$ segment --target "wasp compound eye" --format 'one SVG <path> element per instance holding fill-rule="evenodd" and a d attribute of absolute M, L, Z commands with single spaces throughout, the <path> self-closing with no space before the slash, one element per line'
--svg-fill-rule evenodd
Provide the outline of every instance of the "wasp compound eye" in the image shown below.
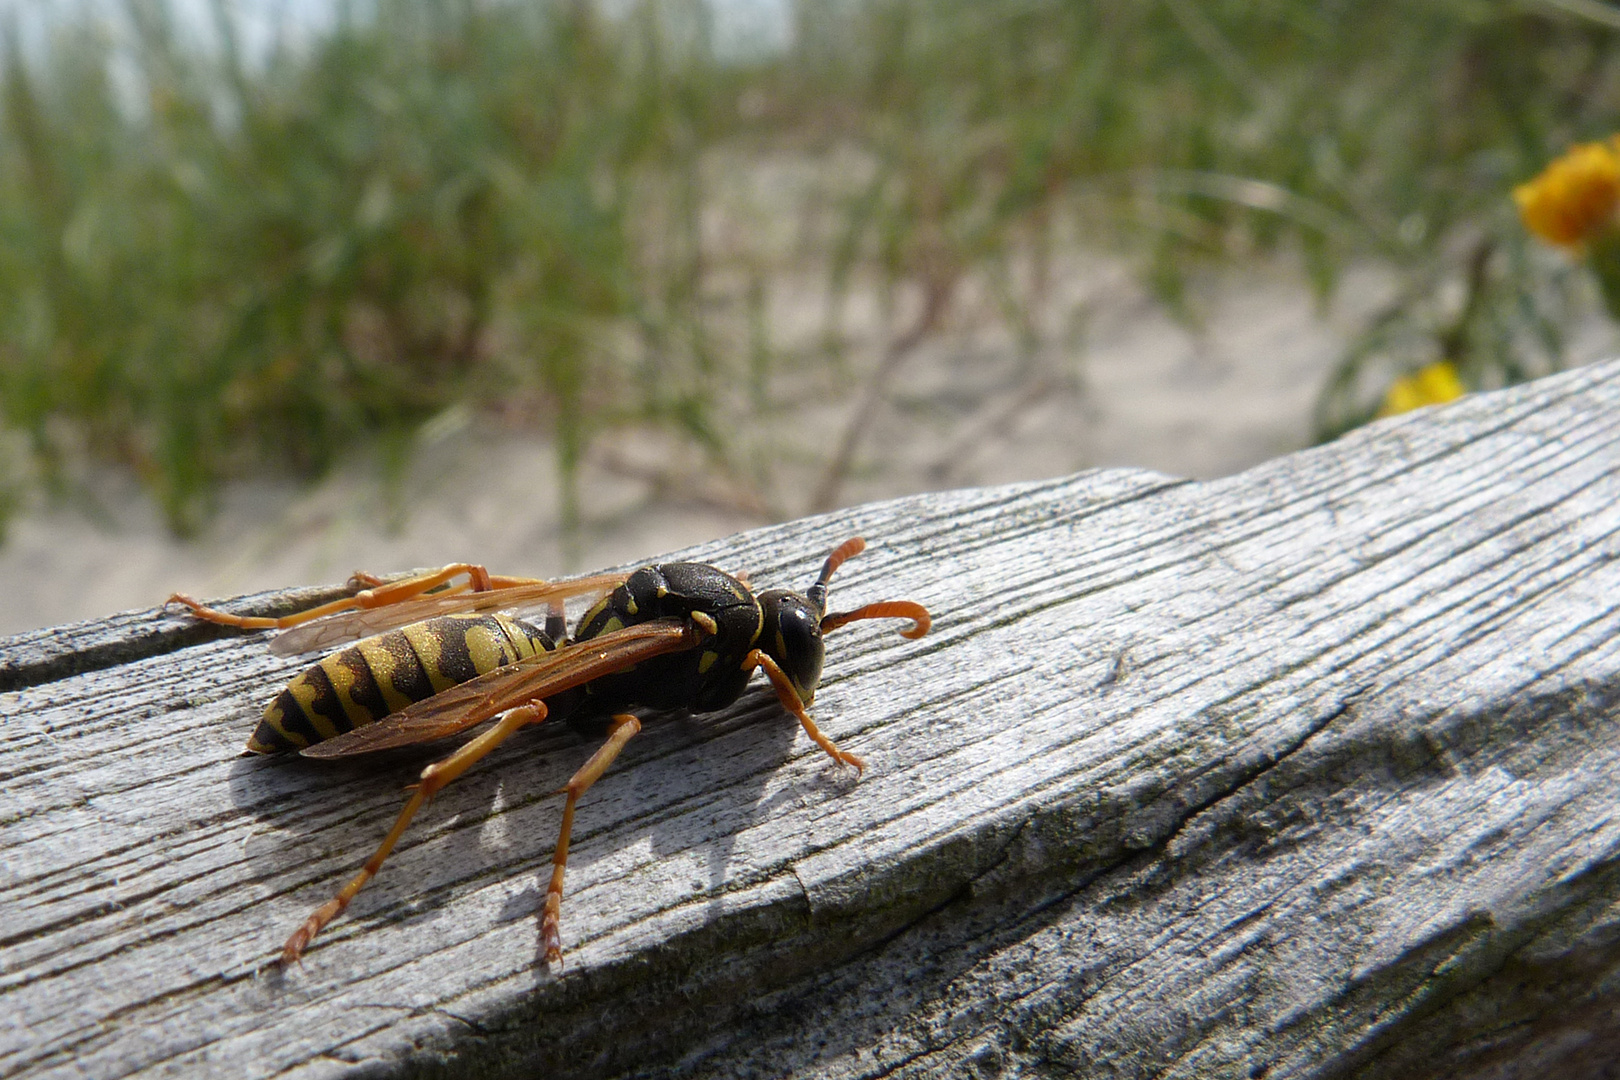
<path fill-rule="evenodd" d="M 802 595 L 786 590 L 771 590 L 758 596 L 764 618 L 763 649 L 778 663 L 802 702 L 808 706 L 812 701 L 821 676 L 825 655 L 820 623 L 821 611 Z"/>

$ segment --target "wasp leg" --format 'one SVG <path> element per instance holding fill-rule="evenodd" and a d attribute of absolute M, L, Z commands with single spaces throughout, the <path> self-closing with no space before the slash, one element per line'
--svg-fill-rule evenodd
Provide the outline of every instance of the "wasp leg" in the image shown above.
<path fill-rule="evenodd" d="M 614 714 L 608 739 L 574 775 L 563 790 L 567 796 L 565 803 L 559 837 L 554 856 L 554 867 L 543 910 L 541 932 L 547 964 L 558 964 L 561 959 L 560 936 L 560 910 L 571 829 L 576 805 L 580 796 L 601 776 L 631 738 L 642 729 L 639 720 L 631 714 Z"/>
<path fill-rule="evenodd" d="M 546 584 L 546 579 L 497 575 L 488 574 L 483 567 L 475 564 L 457 564 L 469 566 L 471 571 L 485 571 L 480 574 L 470 574 L 469 581 L 452 589 L 442 590 L 435 595 L 444 595 L 470 591 L 474 592 Z M 382 587 L 388 584 L 387 578 L 361 571 L 355 571 L 349 579 L 349 585 L 357 589 Z M 411 582 L 416 579 L 404 579 Z"/>
<path fill-rule="evenodd" d="M 549 579 L 495 575 L 488 575 L 489 588 L 498 589 L 547 584 Z"/>
<path fill-rule="evenodd" d="M 316 910 L 285 943 L 280 959 L 283 968 L 295 962 L 318 932 L 344 910 L 362 887 L 377 873 L 419 808 L 439 790 L 455 779 L 524 725 L 541 723 L 547 716 L 547 708 L 541 701 L 534 701 L 510 711 L 492 728 L 469 741 L 449 757 L 426 767 L 409 800 L 390 831 L 359 873 L 344 886 L 335 897 Z"/>
<path fill-rule="evenodd" d="M 784 709 L 796 716 L 811 740 L 839 763 L 854 766 L 859 773 L 864 770 L 864 761 L 856 755 L 841 750 L 826 736 L 821 732 L 808 713 L 789 679 L 773 659 L 761 650 L 753 649 L 744 660 L 744 668 L 757 667 L 764 671 L 771 683 Z"/>
<path fill-rule="evenodd" d="M 532 583 L 533 579 L 492 577 L 483 565 L 456 563 L 432 572 L 364 589 L 353 596 L 337 600 L 291 615 L 278 618 L 235 615 L 209 607 L 183 594 L 173 593 L 167 602 L 185 605 L 194 616 L 214 623 L 246 629 L 284 629 L 341 611 L 374 608 L 410 600 L 442 585 L 463 574 L 468 575 L 468 582 L 452 590 L 482 592 L 516 583 Z M 353 579 L 361 583 L 378 580 L 375 576 L 356 573 Z"/>

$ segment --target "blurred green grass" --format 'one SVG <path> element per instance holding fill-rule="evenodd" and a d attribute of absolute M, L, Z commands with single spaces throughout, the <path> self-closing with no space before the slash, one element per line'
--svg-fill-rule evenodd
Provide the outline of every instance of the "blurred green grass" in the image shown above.
<path fill-rule="evenodd" d="M 714 469 L 763 488 L 756 431 L 792 421 L 807 386 L 859 400 L 805 506 L 831 506 L 857 455 L 864 424 L 921 343 L 943 333 L 967 283 L 983 284 L 1017 333 L 1037 336 L 1058 245 L 1071 242 L 1125 254 L 1168 305 L 1196 319 L 1187 283 L 1208 268 L 1279 254 L 1296 262 L 1325 303 L 1348 268 L 1371 263 L 1392 273 L 1399 286 L 1356 336 L 1318 405 L 1323 438 L 1367 420 L 1393 376 L 1445 357 L 1477 388 L 1511 382 L 1559 368 L 1580 283 L 1559 259 L 1529 246 L 1507 194 L 1567 144 L 1620 127 L 1620 11 L 1597 1 L 1508 4 L 1476 0 L 1091 3 L 1053 0 L 800 0 L 785 47 L 728 53 L 714 47 L 713 14 L 697 0 L 598 5 L 586 0 L 381 0 L 303 42 L 245 57 L 229 6 L 217 0 L 206 43 L 162 0 L 125 0 L 120 34 L 89 16 L 58 19 L 44 48 L 23 50 L 14 26 L 6 33 L 0 108 L 0 520 L 40 490 L 71 492 L 86 468 L 132 469 L 178 533 L 204 528 L 225 480 L 270 471 L 315 478 L 346 453 L 368 452 L 394 486 L 424 434 L 459 418 L 543 426 L 555 438 L 564 530 L 579 522 L 581 457 L 625 425 L 656 425 L 699 449 Z M 819 283 L 824 331 L 811 349 L 771 321 L 770 289 L 811 274 Z M 850 388 L 846 303 L 857 290 L 876 294 L 887 329 L 879 360 Z M 764 215 L 739 215 L 728 178 L 764 185 Z"/>

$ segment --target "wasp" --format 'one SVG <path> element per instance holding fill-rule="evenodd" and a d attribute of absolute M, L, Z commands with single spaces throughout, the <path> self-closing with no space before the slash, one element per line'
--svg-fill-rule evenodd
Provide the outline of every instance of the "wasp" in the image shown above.
<path fill-rule="evenodd" d="M 865 762 L 833 744 L 808 714 L 824 666 L 824 634 L 861 619 L 909 618 L 901 636 L 920 639 L 932 625 L 928 610 L 912 601 L 882 601 L 839 613 L 826 612 L 828 581 L 843 562 L 865 549 L 864 539 L 855 536 L 830 552 L 815 582 L 803 593 L 778 588 L 755 594 L 745 579 L 704 563 L 676 562 L 562 582 L 492 576 L 483 566 L 462 563 L 395 581 L 357 573 L 357 594 L 283 618 L 243 617 L 216 610 L 178 593 L 170 598 L 204 620 L 245 629 L 282 629 L 271 650 L 290 655 L 355 641 L 299 674 L 271 702 L 246 747 L 254 755 L 295 749 L 305 757 L 332 759 L 447 738 L 496 717 L 496 723 L 423 770 L 396 822 L 360 871 L 291 935 L 279 953 L 282 966 L 291 965 L 379 870 L 421 805 L 521 728 L 557 718 L 604 741 L 561 791 L 566 796 L 540 925 L 545 958 L 550 965 L 561 961 L 560 913 L 570 834 L 577 802 L 642 727 L 633 710 L 712 712 L 738 701 L 756 670 L 763 671 L 783 708 L 797 719 L 811 740 L 837 762 L 862 771 Z M 564 605 L 572 599 L 599 597 L 567 636 Z M 504 612 L 545 608 L 544 625 Z"/>

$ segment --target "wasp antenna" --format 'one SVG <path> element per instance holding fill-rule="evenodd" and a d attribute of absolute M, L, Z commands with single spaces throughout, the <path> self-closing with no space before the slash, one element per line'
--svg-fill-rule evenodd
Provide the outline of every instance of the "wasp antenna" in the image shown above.
<path fill-rule="evenodd" d="M 848 559 L 864 551 L 866 543 L 862 537 L 857 536 L 844 541 L 828 556 L 816 581 L 806 594 L 806 598 L 819 610 L 825 610 L 827 587 L 833 573 Z"/>
<path fill-rule="evenodd" d="M 866 605 L 852 611 L 827 615 L 821 620 L 820 629 L 824 634 L 855 621 L 879 618 L 910 618 L 914 624 L 901 632 L 901 636 L 910 639 L 918 639 L 925 635 L 931 627 L 931 615 L 922 605 L 909 601 L 886 601 Z"/>

